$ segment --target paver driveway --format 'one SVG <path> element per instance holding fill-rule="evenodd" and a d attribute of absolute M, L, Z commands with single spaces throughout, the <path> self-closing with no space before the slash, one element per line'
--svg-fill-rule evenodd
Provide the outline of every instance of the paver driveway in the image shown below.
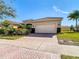
<path fill-rule="evenodd" d="M 53 46 L 56 46 L 58 43 L 54 35 L 53 38 L 49 38 L 49 37 L 29 37 L 28 35 L 27 37 L 24 37 L 18 40 L 12 40 L 13 41 L 3 40 L 2 41 L 0 40 L 0 43 L 2 43 L 2 44 L 9 44 L 9 45 L 20 46 L 20 47 L 24 47 L 30 49 L 44 50 L 44 49 L 50 50 L 51 48 L 53 48 Z M 51 46 L 52 46 L 52 47 Z"/>
<path fill-rule="evenodd" d="M 56 59 L 60 58 L 60 55 L 52 54 L 53 53 L 44 52 L 33 50 L 22 48 L 14 46 L 8 45 L 2 45 L 4 44 L 0 45 L 0 59 Z"/>
<path fill-rule="evenodd" d="M 55 47 L 57 44 L 56 45 L 57 41 L 53 39 L 55 39 L 55 36 L 52 37 L 54 38 L 50 37 L 45 37 L 45 34 L 44 37 L 31 37 L 29 36 L 21 38 L 18 40 L 11 41 L 13 40 L 10 41 L 6 40 L 0 40 L 0 53 L 1 51 L 0 55 L 0 59 L 60 59 L 60 54 L 54 54 L 58 52 L 56 51 L 52 53 L 50 53 L 52 50 L 54 45 Z M 56 49 L 57 51 L 57 48 L 54 47 L 54 51 Z M 52 45 L 52 49 L 51 47 Z"/>

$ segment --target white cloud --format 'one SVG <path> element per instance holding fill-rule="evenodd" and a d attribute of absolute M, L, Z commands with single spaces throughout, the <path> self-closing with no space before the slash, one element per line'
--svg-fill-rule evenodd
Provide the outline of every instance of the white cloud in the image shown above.
<path fill-rule="evenodd" d="M 53 6 L 53 9 L 57 12 L 63 13 L 64 14 L 68 14 L 69 12 L 64 11 L 55 6 Z"/>

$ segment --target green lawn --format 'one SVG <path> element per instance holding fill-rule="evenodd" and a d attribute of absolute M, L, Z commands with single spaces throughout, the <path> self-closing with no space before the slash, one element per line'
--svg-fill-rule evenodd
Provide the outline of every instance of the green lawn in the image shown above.
<path fill-rule="evenodd" d="M 15 40 L 20 38 L 24 36 L 21 35 L 11 35 L 13 36 L 9 35 L 9 36 L 0 35 L 0 39 L 4 39 L 11 40 Z"/>
<path fill-rule="evenodd" d="M 79 42 L 79 32 L 65 32 L 58 34 L 58 39 L 69 40 L 71 40 L 75 42 Z"/>
<path fill-rule="evenodd" d="M 61 59 L 79 59 L 79 57 L 67 56 L 63 55 L 62 54 Z"/>

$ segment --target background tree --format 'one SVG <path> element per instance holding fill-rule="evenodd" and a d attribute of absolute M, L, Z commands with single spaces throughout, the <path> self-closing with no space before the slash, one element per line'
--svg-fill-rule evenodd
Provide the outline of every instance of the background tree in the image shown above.
<path fill-rule="evenodd" d="M 10 6 L 6 4 L 4 0 L 0 0 L 0 19 L 2 19 L 6 17 L 15 17 L 15 10 Z"/>
<path fill-rule="evenodd" d="M 79 16 L 79 10 L 76 10 L 74 11 L 68 15 L 69 20 L 75 20 L 76 22 L 76 31 L 78 31 L 77 22 L 78 24 Z"/>
<path fill-rule="evenodd" d="M 74 26 L 72 24 L 70 27 L 70 31 L 74 31 Z"/>

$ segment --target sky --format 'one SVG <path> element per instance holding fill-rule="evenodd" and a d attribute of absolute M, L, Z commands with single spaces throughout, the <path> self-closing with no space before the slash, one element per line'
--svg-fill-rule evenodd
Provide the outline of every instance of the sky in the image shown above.
<path fill-rule="evenodd" d="M 68 14 L 74 10 L 79 10 L 79 0 L 15 0 L 13 3 L 13 7 L 14 7 L 16 11 L 16 15 L 17 15 L 15 19 L 12 18 L 11 20 L 18 22 L 22 22 L 23 20 L 36 19 L 47 17 L 63 17 L 62 25 L 65 26 L 69 26 L 67 25 L 71 26 L 69 25 L 75 25 L 75 21 L 72 21 L 68 20 L 67 15 L 68 17 Z"/>

